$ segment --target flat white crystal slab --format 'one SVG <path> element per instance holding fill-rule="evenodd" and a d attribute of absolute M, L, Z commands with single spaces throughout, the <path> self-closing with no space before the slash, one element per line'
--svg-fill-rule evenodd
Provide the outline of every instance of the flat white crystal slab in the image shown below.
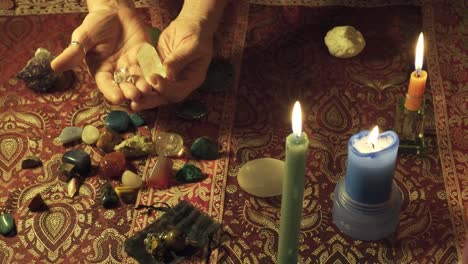
<path fill-rule="evenodd" d="M 237 178 L 239 184 L 242 189 L 248 193 L 260 197 L 268 197 L 281 195 L 282 191 L 282 184 L 285 173 L 284 168 L 284 161 L 271 158 L 260 158 L 248 162 L 241 167 L 238 173 Z"/>
<path fill-rule="evenodd" d="M 152 45 L 148 43 L 144 43 L 139 50 L 137 54 L 137 59 L 145 79 L 148 83 L 154 86 L 149 77 L 153 74 L 158 74 L 164 78 L 167 77 L 165 68 L 162 63 L 161 59 L 156 50 Z"/>

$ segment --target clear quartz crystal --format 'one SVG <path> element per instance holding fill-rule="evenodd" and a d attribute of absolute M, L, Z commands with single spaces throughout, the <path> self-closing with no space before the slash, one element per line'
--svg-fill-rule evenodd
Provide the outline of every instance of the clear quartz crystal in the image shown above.
<path fill-rule="evenodd" d="M 424 126 L 425 108 L 425 104 L 424 99 L 421 109 L 417 111 L 412 111 L 405 108 L 404 104 L 405 100 L 403 98 L 398 101 L 396 112 L 395 127 L 395 131 L 398 135 L 400 140 L 399 148 L 402 152 L 414 154 L 420 154 L 425 146 L 424 137 Z"/>
<path fill-rule="evenodd" d="M 114 72 L 114 81 L 118 84 L 122 83 L 122 82 L 126 81 L 129 75 L 127 68 L 121 68 Z"/>

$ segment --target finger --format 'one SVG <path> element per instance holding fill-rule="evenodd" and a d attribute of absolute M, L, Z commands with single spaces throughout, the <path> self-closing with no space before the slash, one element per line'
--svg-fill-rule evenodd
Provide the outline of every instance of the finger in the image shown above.
<path fill-rule="evenodd" d="M 81 25 L 72 33 L 71 43 L 75 43 L 72 45 L 70 45 L 61 52 L 51 63 L 51 67 L 54 71 L 58 72 L 62 72 L 73 68 L 81 64 L 85 58 L 86 52 L 90 47 L 90 43 L 88 40 L 86 32 L 82 30 Z"/>
<path fill-rule="evenodd" d="M 115 105 L 123 103 L 125 99 L 120 87 L 113 81 L 113 73 L 100 71 L 95 74 L 95 77 L 96 83 L 99 89 L 103 94 L 106 99 L 112 104 L 116 104 Z"/>
<path fill-rule="evenodd" d="M 168 101 L 157 92 L 153 91 L 139 101 L 138 102 L 132 101 L 130 105 L 131 109 L 134 111 L 138 111 L 155 108 L 169 103 Z"/>
<path fill-rule="evenodd" d="M 148 84 L 148 83 L 143 76 L 143 74 L 141 71 L 140 67 L 135 64 L 131 66 L 129 72 L 133 75 L 135 76 L 135 87 L 139 90 L 141 94 L 147 94 L 151 92 L 152 90 L 152 88 L 150 84 Z"/>
<path fill-rule="evenodd" d="M 130 82 L 126 80 L 125 80 L 117 85 L 121 88 L 121 90 L 125 97 L 126 98 L 133 101 L 137 101 L 139 100 L 141 96 L 141 92 L 135 87 L 135 84 Z M 128 72 L 128 76 L 136 75 L 132 71 L 131 73 L 130 69 L 135 70 L 135 67 L 130 67 L 126 56 L 122 56 L 117 63 L 118 70 L 124 68 L 126 68 Z"/>
<path fill-rule="evenodd" d="M 120 88 L 121 88 L 124 95 L 127 99 L 134 101 L 139 101 L 142 96 L 142 92 L 136 87 L 136 83 L 135 83 L 139 78 L 138 71 L 136 70 L 136 66 L 132 65 L 131 67 L 130 65 L 128 72 L 129 72 L 129 76 L 130 78 L 130 75 L 132 80 L 123 81 L 125 82 L 119 84 Z"/>
<path fill-rule="evenodd" d="M 157 84 L 152 88 L 156 91 L 169 102 L 174 103 L 182 101 L 193 89 L 192 89 L 190 84 L 190 80 L 182 81 L 171 81 L 164 78 L 156 74 L 151 75 L 152 81 Z"/>
<path fill-rule="evenodd" d="M 167 73 L 167 78 L 170 80 L 176 80 L 185 67 L 192 62 L 194 56 L 195 56 L 193 48 L 190 46 L 183 46 L 178 49 L 173 51 L 164 61 L 164 65 L 166 69 Z"/>

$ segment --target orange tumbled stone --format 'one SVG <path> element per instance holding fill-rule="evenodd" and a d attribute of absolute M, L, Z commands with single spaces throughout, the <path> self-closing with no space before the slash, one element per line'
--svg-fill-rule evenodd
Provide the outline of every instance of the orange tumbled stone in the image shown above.
<path fill-rule="evenodd" d="M 126 169 L 126 160 L 124 154 L 120 152 L 113 152 L 108 154 L 107 154 L 103 157 L 102 158 L 99 164 L 99 170 L 102 176 L 109 179 L 119 179 L 122 175 L 123 173 Z"/>
<path fill-rule="evenodd" d="M 159 188 L 163 189 L 168 187 L 169 181 L 169 179 L 172 173 L 173 161 L 169 158 L 161 156 L 157 158 L 157 159 L 150 176 L 148 178 L 146 182 L 147 187 Z"/>

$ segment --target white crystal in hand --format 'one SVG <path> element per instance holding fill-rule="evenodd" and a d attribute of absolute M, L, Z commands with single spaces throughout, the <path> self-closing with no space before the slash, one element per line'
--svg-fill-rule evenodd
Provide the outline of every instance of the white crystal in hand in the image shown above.
<path fill-rule="evenodd" d="M 141 47 L 137 54 L 137 59 L 140 66 L 142 72 L 146 81 L 152 85 L 155 85 L 151 81 L 150 76 L 153 74 L 158 74 L 164 78 L 166 78 L 166 71 L 158 54 L 156 50 L 153 46 L 148 43 L 144 43 Z"/>

